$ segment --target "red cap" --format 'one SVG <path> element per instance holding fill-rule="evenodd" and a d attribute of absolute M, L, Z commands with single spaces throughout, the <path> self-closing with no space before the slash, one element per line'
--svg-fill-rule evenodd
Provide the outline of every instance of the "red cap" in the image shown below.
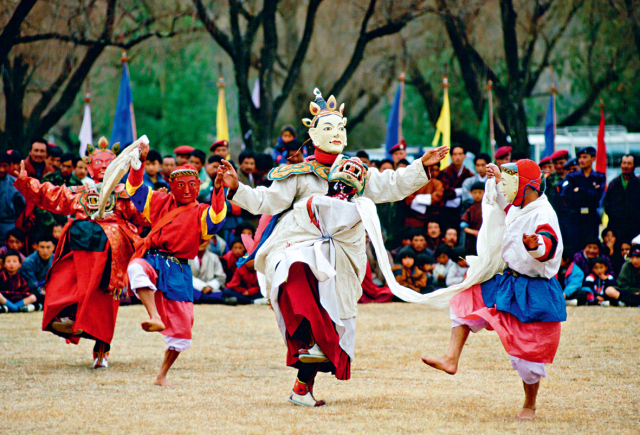
<path fill-rule="evenodd" d="M 215 142 L 210 146 L 210 151 L 213 152 L 216 148 L 220 147 L 224 147 L 229 148 L 229 142 L 226 140 L 219 140 Z"/>
<path fill-rule="evenodd" d="M 183 145 L 174 149 L 174 154 L 190 154 L 191 152 L 195 150 L 196 149 L 192 147 L 187 145 Z"/>
<path fill-rule="evenodd" d="M 547 157 L 542 158 L 539 163 L 539 166 L 541 166 L 545 164 L 553 162 L 551 156 L 547 156 Z"/>
<path fill-rule="evenodd" d="M 504 147 L 499 147 L 496 151 L 495 155 L 495 159 L 505 158 L 508 154 L 512 152 L 512 147 L 510 146 L 502 146 Z"/>
<path fill-rule="evenodd" d="M 407 147 L 406 142 L 404 138 L 402 138 L 399 143 L 393 146 L 390 150 L 390 154 L 392 154 L 397 151 L 401 151 L 406 150 Z"/>
<path fill-rule="evenodd" d="M 550 157 L 551 160 L 564 159 L 568 159 L 569 153 L 567 150 L 558 150 L 554 152 Z"/>

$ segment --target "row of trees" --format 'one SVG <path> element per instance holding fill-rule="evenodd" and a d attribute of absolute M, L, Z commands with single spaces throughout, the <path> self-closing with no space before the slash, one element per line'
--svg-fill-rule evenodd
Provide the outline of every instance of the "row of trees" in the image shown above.
<path fill-rule="evenodd" d="M 488 0 L 472 2 L 449 0 L 418 1 L 340 0 L 225 0 L 148 0 L 18 0 L 3 2 L 0 11 L 0 67 L 2 83 L 0 146 L 25 148 L 32 138 L 69 125 L 67 112 L 80 104 L 84 85 L 90 77 L 94 91 L 116 94 L 118 80 L 105 87 L 105 70 L 113 69 L 115 56 L 105 59 L 105 54 L 127 49 L 130 53 L 149 53 L 150 46 L 175 52 L 189 67 L 155 57 L 140 60 L 140 89 L 149 90 L 141 108 L 150 120 L 137 120 L 152 129 L 176 128 L 174 123 L 160 121 L 180 111 L 186 121 L 197 122 L 198 114 L 210 116 L 214 99 L 199 96 L 197 79 L 205 82 L 212 97 L 213 63 L 202 59 L 202 52 L 221 60 L 233 73 L 229 111 L 237 117 L 237 129 L 248 148 L 262 149 L 272 143 L 278 125 L 305 117 L 312 90 L 317 85 L 326 96 L 332 94 L 347 105 L 351 137 L 376 146 L 384 135 L 382 124 L 388 96 L 401 69 L 407 72 L 407 135 L 417 139 L 437 121 L 442 95 L 438 85 L 443 74 L 449 75 L 459 115 L 453 126 L 453 139 L 465 140 L 474 135 L 486 108 L 486 80 L 493 81 L 496 108 L 495 129 L 499 146 L 510 140 L 517 151 L 528 151 L 526 128 L 538 119 L 542 104 L 538 97 L 548 97 L 553 67 L 562 97 L 559 101 L 560 126 L 588 121 L 601 94 L 613 106 L 616 120 L 639 129 L 640 102 L 635 97 L 640 87 L 640 0 Z M 164 102 L 169 73 L 186 83 L 169 103 Z M 200 138 L 182 132 L 174 137 L 165 132 L 166 146 Z M 260 105 L 254 104 L 251 91 L 257 77 L 260 83 Z M 152 92 L 147 83 L 159 79 L 159 92 Z M 361 123 L 376 128 L 357 128 Z"/>

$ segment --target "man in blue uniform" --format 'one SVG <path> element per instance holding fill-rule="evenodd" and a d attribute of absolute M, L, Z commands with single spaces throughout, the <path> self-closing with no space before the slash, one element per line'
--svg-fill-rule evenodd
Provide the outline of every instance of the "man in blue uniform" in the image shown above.
<path fill-rule="evenodd" d="M 581 239 L 598 238 L 598 231 L 601 218 L 597 211 L 604 193 L 606 184 L 606 175 L 592 170 L 592 164 L 595 159 L 596 151 L 594 147 L 587 147 L 577 151 L 578 162 L 580 170 L 568 174 L 563 182 L 562 198 L 569 209 L 571 224 L 567 235 L 566 244 L 572 252 L 580 249 Z"/>

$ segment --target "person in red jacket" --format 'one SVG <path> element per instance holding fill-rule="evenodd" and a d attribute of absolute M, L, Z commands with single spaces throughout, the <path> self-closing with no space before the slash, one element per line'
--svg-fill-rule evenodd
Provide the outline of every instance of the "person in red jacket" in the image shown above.
<path fill-rule="evenodd" d="M 262 298 L 258 281 L 257 274 L 254 268 L 254 260 L 249 260 L 242 266 L 236 269 L 231 280 L 227 284 L 223 292 L 223 297 L 228 298 L 235 297 L 238 301 L 239 304 L 250 304 L 257 299 Z"/>

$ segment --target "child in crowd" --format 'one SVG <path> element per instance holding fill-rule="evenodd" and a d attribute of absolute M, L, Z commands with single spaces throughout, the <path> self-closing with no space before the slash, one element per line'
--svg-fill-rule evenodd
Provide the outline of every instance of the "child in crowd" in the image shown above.
<path fill-rule="evenodd" d="M 461 227 L 466 236 L 465 245 L 467 252 L 471 255 L 476 255 L 476 250 L 477 238 L 482 222 L 482 201 L 485 189 L 485 183 L 478 181 L 471 186 L 471 193 L 474 203 L 466 210 L 461 219 Z"/>
<path fill-rule="evenodd" d="M 53 225 L 52 228 L 51 233 L 53 237 L 56 241 L 56 244 L 59 239 L 62 233 L 63 227 L 63 225 Z"/>
<path fill-rule="evenodd" d="M 591 272 L 589 262 L 598 256 L 603 257 L 607 266 L 607 274 L 611 274 L 615 277 L 609 258 L 607 256 L 600 253 L 600 244 L 598 239 L 588 239 L 584 245 L 583 250 L 576 252 L 574 256 L 574 261 L 575 265 L 581 268 L 585 276 L 589 275 Z"/>
<path fill-rule="evenodd" d="M 227 277 L 233 277 L 237 268 L 236 262 L 245 254 L 245 248 L 240 237 L 238 236 L 232 240 L 231 244 L 231 249 L 221 258 L 224 271 Z"/>
<path fill-rule="evenodd" d="M 434 255 L 436 262 L 436 264 L 433 270 L 434 284 L 435 288 L 441 288 L 446 287 L 446 280 L 448 273 L 450 269 L 455 263 L 450 259 L 452 255 L 452 249 L 447 245 L 442 244 L 435 251 Z"/>
<path fill-rule="evenodd" d="M 414 254 L 410 251 L 403 250 L 398 256 L 398 259 L 401 265 L 397 265 L 392 268 L 396 281 L 401 285 L 412 289 L 417 292 L 422 293 L 425 289 L 427 285 L 427 275 L 421 268 L 417 266 Z"/>
<path fill-rule="evenodd" d="M 583 289 L 587 291 L 587 303 L 590 305 L 600 305 L 607 306 L 609 305 L 608 298 L 605 293 L 605 289 L 614 285 L 614 279 L 612 275 L 607 273 L 607 264 L 604 258 L 599 255 L 590 261 L 591 272 L 584 280 Z"/>
<path fill-rule="evenodd" d="M 417 267 L 421 268 L 427 263 L 429 254 L 426 248 L 426 239 L 421 229 L 414 229 L 412 232 L 411 243 L 400 251 L 397 256 L 398 260 L 402 258 L 403 254 L 407 252 L 411 252 L 414 258 Z M 396 262 L 400 264 L 400 261 Z"/>
<path fill-rule="evenodd" d="M 272 157 L 276 165 L 290 164 L 291 162 L 286 159 L 291 156 L 291 150 L 295 150 L 294 153 L 303 146 L 301 142 L 296 139 L 297 133 L 295 128 L 291 125 L 284 125 L 281 130 L 281 134 L 278 138 L 272 153 Z M 307 156 L 307 152 L 305 148 L 301 148 L 300 153 L 303 160 Z"/>
<path fill-rule="evenodd" d="M 222 290 L 225 286 L 226 276 L 221 262 L 217 255 L 208 250 L 207 248 L 211 240 L 204 240 L 200 245 L 196 257 L 188 262 L 192 272 L 192 278 L 194 290 L 194 303 L 199 303 L 218 304 L 223 303 Z"/>
<path fill-rule="evenodd" d="M 30 292 L 40 297 L 44 295 L 44 286 L 47 274 L 51 267 L 56 241 L 51 234 L 43 234 L 36 239 L 36 251 L 25 258 L 19 271 L 20 275 L 26 279 Z"/>
<path fill-rule="evenodd" d="M 636 307 L 640 306 L 640 244 L 633 244 L 630 249 L 629 256 L 629 261 L 624 264 L 615 286 L 609 287 L 605 289 L 605 294 L 612 300 L 618 301 L 619 304 Z"/>
<path fill-rule="evenodd" d="M 623 241 L 619 246 L 615 255 L 610 258 L 612 266 L 614 272 L 614 276 L 619 276 L 621 272 L 623 266 L 628 260 L 628 256 L 631 246 L 630 242 Z"/>
<path fill-rule="evenodd" d="M 5 234 L 5 246 L 0 247 L 0 255 L 6 254 L 9 250 L 13 250 L 18 252 L 21 258 L 21 262 L 25 260 L 25 255 L 21 252 L 24 246 L 25 238 L 25 234 L 21 230 L 17 228 L 13 228 Z"/>
<path fill-rule="evenodd" d="M 400 242 L 400 246 L 390 250 L 391 255 L 395 258 L 400 251 L 411 244 L 412 236 L 413 238 L 413 229 L 408 227 L 403 227 L 399 233 Z"/>
<path fill-rule="evenodd" d="M 457 247 L 452 250 L 452 259 L 455 263 L 451 266 L 446 276 L 446 280 L 445 280 L 447 287 L 457 284 L 461 283 L 464 279 L 469 268 L 465 258 L 467 253 L 463 247 Z"/>
<path fill-rule="evenodd" d="M 566 302 L 566 304 L 570 306 L 585 305 L 587 302 L 588 291 L 582 290 L 582 286 L 584 279 L 584 274 L 581 269 L 574 264 L 573 259 L 573 252 L 566 250 L 562 253 L 561 266 L 556 277 L 561 285 Z"/>
<path fill-rule="evenodd" d="M 21 258 L 18 252 L 14 250 L 9 250 L 4 256 L 4 267 L 0 272 L 0 313 L 14 312 L 23 311 L 21 312 L 35 311 L 41 309 L 42 305 L 37 302 L 37 297 L 30 291 L 26 281 L 18 272 L 21 266 Z"/>
<path fill-rule="evenodd" d="M 229 298 L 236 298 L 238 304 L 251 304 L 260 299 L 264 299 L 260 291 L 260 287 L 258 281 L 257 274 L 254 268 L 254 259 L 248 261 L 242 266 L 238 268 L 233 275 L 233 278 L 227 284 L 223 292 L 224 297 Z"/>

